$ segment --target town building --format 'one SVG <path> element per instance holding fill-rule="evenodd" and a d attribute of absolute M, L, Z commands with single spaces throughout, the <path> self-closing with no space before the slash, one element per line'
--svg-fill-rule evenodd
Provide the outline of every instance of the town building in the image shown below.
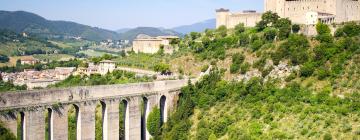
<path fill-rule="evenodd" d="M 102 60 L 104 61 L 100 61 L 98 65 L 96 65 L 93 63 L 87 63 L 89 64 L 88 67 L 79 67 L 75 73 L 73 74 L 76 75 L 87 75 L 89 76 L 93 74 L 98 74 L 105 75 L 114 71 L 115 69 L 116 71 L 116 63 L 115 61 L 107 60 Z"/>
<path fill-rule="evenodd" d="M 154 54 L 158 52 L 161 48 L 164 50 L 164 53 L 171 54 L 174 52 L 175 48 L 175 47 L 171 45 L 171 41 L 175 39 L 179 39 L 179 37 L 175 36 L 165 36 L 151 37 L 147 35 L 139 34 L 137 37 L 133 42 L 133 51 L 137 53 L 147 53 Z"/>
<path fill-rule="evenodd" d="M 113 72 L 116 68 L 116 62 L 114 61 L 108 60 L 104 60 L 100 62 L 99 63 L 99 71 L 98 71 L 101 75 L 105 75 L 105 74 Z"/>
<path fill-rule="evenodd" d="M 41 62 L 39 60 L 34 58 L 30 56 L 26 57 L 22 57 L 20 60 L 21 64 L 23 65 L 27 64 L 28 65 L 36 65 L 34 64 Z"/>
<path fill-rule="evenodd" d="M 360 0 L 264 0 L 265 7 L 264 11 L 271 11 L 276 13 L 282 18 L 288 18 L 294 23 L 307 26 L 313 26 L 319 22 L 327 24 L 340 24 L 344 22 L 355 21 L 360 21 Z M 254 27 L 261 18 L 261 13 L 257 13 L 254 11 L 246 11 L 239 13 L 232 13 L 227 9 L 217 9 L 216 12 L 216 26 L 217 28 L 223 25 L 229 28 L 234 28 L 236 24 L 243 23 L 247 27 Z"/>
<path fill-rule="evenodd" d="M 39 71 L 28 69 L 24 70 L 23 72 L 9 73 L 1 73 L 1 76 L 5 82 L 11 82 L 15 85 L 19 85 L 19 86 L 23 85 L 27 85 L 28 90 L 29 89 L 40 88 L 45 88 L 50 85 L 54 84 L 67 78 L 74 72 L 76 68 L 74 67 L 56 67 L 58 68 Z"/>

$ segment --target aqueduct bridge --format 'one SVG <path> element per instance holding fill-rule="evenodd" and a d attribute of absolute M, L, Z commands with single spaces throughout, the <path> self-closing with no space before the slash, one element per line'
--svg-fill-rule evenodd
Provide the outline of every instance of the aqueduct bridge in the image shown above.
<path fill-rule="evenodd" d="M 172 80 L 170 81 L 160 81 L 145 83 L 139 83 L 120 85 L 92 86 L 86 87 L 77 87 L 65 89 L 56 89 L 29 91 L 12 92 L 0 94 L 0 119 L 3 123 L 12 133 L 16 135 L 18 130 L 23 140 L 44 140 L 47 132 L 50 140 L 64 140 L 68 139 L 68 109 L 72 106 L 76 108 L 76 136 L 78 140 L 95 140 L 95 115 L 96 105 L 100 102 L 102 106 L 102 136 L 104 140 L 113 140 L 118 139 L 133 140 L 148 139 L 151 137 L 144 126 L 147 123 L 142 118 L 146 119 L 148 114 L 153 107 L 160 106 L 161 120 L 165 122 L 169 113 L 174 107 L 177 102 L 181 87 L 187 85 L 187 80 Z M 119 122 L 120 116 L 119 107 L 121 102 L 125 103 L 124 120 L 124 137 L 119 136 Z M 44 112 L 49 111 L 48 123 L 46 123 Z M 46 125 L 48 125 L 48 131 L 45 130 Z"/>

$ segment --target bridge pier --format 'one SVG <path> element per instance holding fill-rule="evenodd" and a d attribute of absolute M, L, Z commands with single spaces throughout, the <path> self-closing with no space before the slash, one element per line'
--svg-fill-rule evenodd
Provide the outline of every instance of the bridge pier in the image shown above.
<path fill-rule="evenodd" d="M 78 132 L 80 132 L 81 133 L 76 135 L 78 135 L 78 139 L 85 140 L 94 140 L 95 138 L 95 115 L 96 103 L 89 101 L 90 102 L 85 102 L 80 105 L 79 108 L 79 116 L 80 122 L 78 122 Z"/>
<path fill-rule="evenodd" d="M 68 106 L 59 106 L 61 107 L 53 108 L 52 109 L 53 124 L 51 124 L 53 129 L 52 132 L 53 140 L 69 139 L 68 138 Z"/>
<path fill-rule="evenodd" d="M 128 101 L 129 123 L 129 132 L 128 136 L 129 140 L 140 140 L 141 138 L 141 102 L 141 97 L 130 97 L 132 98 Z M 126 133 L 125 135 L 127 135 Z"/>
<path fill-rule="evenodd" d="M 45 139 L 45 117 L 43 108 L 38 108 L 38 109 L 25 112 L 24 111 L 25 117 L 24 122 L 25 126 L 23 131 L 25 131 L 25 133 L 23 132 L 25 134 L 24 137 L 26 140 L 40 140 Z"/>
<path fill-rule="evenodd" d="M 119 139 L 119 102 L 116 100 L 109 100 L 111 101 L 106 101 L 106 106 L 107 112 L 106 110 L 107 115 L 106 120 L 103 121 L 107 121 L 107 127 L 106 132 L 102 133 L 105 135 L 107 135 L 108 140 L 115 140 Z M 103 128 L 104 130 L 106 129 L 104 128 Z M 106 127 L 105 125 L 104 127 Z"/>

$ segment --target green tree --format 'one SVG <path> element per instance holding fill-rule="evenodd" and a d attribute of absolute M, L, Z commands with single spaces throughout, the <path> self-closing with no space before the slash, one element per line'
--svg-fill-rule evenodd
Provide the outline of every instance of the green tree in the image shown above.
<path fill-rule="evenodd" d="M 348 22 L 350 23 L 346 23 L 343 27 L 337 29 L 335 33 L 335 37 L 352 37 L 360 35 L 360 25 L 356 24 L 358 23 L 352 22 Z"/>
<path fill-rule="evenodd" d="M 241 23 L 235 26 L 235 34 L 238 35 L 243 34 L 241 33 L 245 32 L 245 27 L 243 23 Z"/>
<path fill-rule="evenodd" d="M 273 42 L 278 32 L 277 29 L 268 27 L 268 29 L 267 27 L 264 31 L 264 37 L 267 42 Z"/>
<path fill-rule="evenodd" d="M 154 66 L 154 71 L 159 72 L 163 74 L 168 73 L 166 72 L 170 72 L 170 65 L 163 63 L 159 63 Z"/>
<path fill-rule="evenodd" d="M 219 37 L 223 37 L 227 36 L 227 27 L 225 26 L 221 26 L 215 31 L 221 36 Z"/>
<path fill-rule="evenodd" d="M 16 139 L 15 135 L 11 133 L 8 129 L 4 127 L 2 122 L 0 122 L 0 140 L 16 140 Z"/>
<path fill-rule="evenodd" d="M 315 65 L 312 63 L 310 62 L 308 62 L 304 64 L 300 69 L 300 75 L 303 77 L 308 77 L 312 75 L 315 69 Z"/>
<path fill-rule="evenodd" d="M 292 28 L 293 33 L 298 33 L 300 30 L 300 25 L 298 24 L 294 24 L 293 23 Z"/>
<path fill-rule="evenodd" d="M 147 120 L 147 129 L 149 132 L 154 138 L 154 139 L 158 139 L 158 138 L 161 133 L 161 129 L 160 114 L 160 109 L 158 107 L 154 107 L 152 111 L 149 114 Z"/>
<path fill-rule="evenodd" d="M 277 13 L 273 13 L 272 11 L 267 11 L 269 12 L 265 12 L 262 16 L 262 20 L 256 24 L 256 27 L 258 31 L 262 31 L 263 30 L 267 27 L 273 27 L 277 22 L 280 17 L 279 17 Z"/>
<path fill-rule="evenodd" d="M 9 61 L 9 57 L 5 55 L 1 55 L 0 53 L 0 63 L 5 63 Z"/>
<path fill-rule="evenodd" d="M 329 34 L 331 33 L 331 31 L 328 25 L 324 24 L 320 22 L 318 22 L 316 26 L 316 28 L 318 35 Z"/>
<path fill-rule="evenodd" d="M 289 19 L 285 18 L 283 18 L 279 19 L 275 24 L 275 27 L 279 29 L 278 36 L 280 40 L 283 40 L 288 38 L 291 32 L 291 21 Z"/>

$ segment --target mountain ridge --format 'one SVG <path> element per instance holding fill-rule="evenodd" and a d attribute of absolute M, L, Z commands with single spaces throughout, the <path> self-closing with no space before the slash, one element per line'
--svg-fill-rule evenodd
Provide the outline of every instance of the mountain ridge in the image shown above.
<path fill-rule="evenodd" d="M 14 31 L 18 33 L 24 32 L 37 35 L 39 36 L 50 37 L 79 36 L 86 39 L 93 40 L 116 39 L 120 38 L 116 32 L 96 27 L 93 27 L 86 25 L 70 21 L 54 20 L 49 20 L 39 15 L 32 13 L 24 11 L 5 11 L 1 10 L 0 13 L 0 29 L 6 29 Z"/>
<path fill-rule="evenodd" d="M 191 32 L 202 32 L 206 30 L 207 29 L 215 29 L 216 27 L 216 19 L 210 19 L 206 20 L 199 22 L 187 25 L 184 25 L 172 28 L 172 30 L 173 30 L 180 33 L 185 34 L 187 34 Z"/>

